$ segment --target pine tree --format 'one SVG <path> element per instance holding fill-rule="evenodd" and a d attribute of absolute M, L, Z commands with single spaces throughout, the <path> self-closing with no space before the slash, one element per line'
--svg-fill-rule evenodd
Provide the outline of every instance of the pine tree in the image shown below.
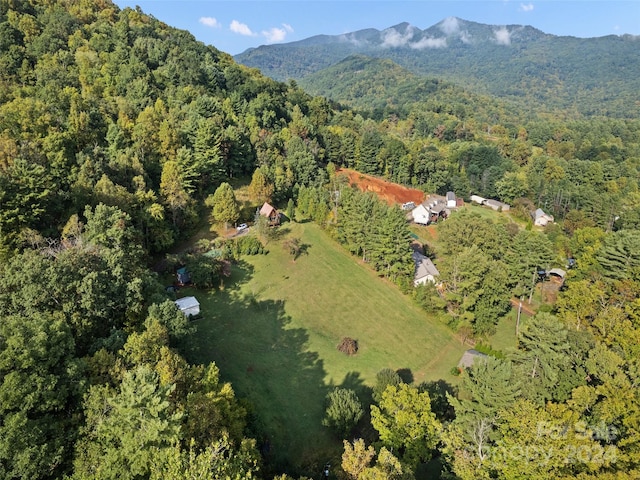
<path fill-rule="evenodd" d="M 216 221 L 225 223 L 225 230 L 228 229 L 228 224 L 236 222 L 240 215 L 239 207 L 235 197 L 233 189 L 230 184 L 223 182 L 216 190 L 211 200 L 212 208 L 212 216 Z"/>

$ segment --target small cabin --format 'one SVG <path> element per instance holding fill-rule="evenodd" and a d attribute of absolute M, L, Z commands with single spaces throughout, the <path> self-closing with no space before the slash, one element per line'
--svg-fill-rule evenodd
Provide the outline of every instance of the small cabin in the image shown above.
<path fill-rule="evenodd" d="M 188 284 L 191 283 L 191 280 L 189 272 L 188 272 L 186 267 L 181 267 L 176 270 L 176 276 L 178 285 L 183 286 Z"/>
<path fill-rule="evenodd" d="M 260 215 L 265 217 L 269 220 L 269 224 L 272 226 L 280 224 L 280 214 L 277 209 L 269 204 L 270 203 L 265 202 L 259 211 Z"/>

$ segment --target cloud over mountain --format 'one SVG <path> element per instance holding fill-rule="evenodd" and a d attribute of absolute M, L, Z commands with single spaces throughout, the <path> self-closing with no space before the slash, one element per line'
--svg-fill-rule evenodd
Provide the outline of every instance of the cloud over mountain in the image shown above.
<path fill-rule="evenodd" d="M 510 45 L 511 41 L 511 34 L 505 25 L 493 31 L 495 41 L 500 45 Z"/>
<path fill-rule="evenodd" d="M 419 50 L 427 48 L 445 48 L 447 45 L 447 39 L 443 37 L 444 38 L 438 38 L 426 37 L 416 42 L 409 44 L 409 47 L 413 49 Z"/>
<path fill-rule="evenodd" d="M 384 31 L 382 35 L 382 47 L 400 47 L 408 45 L 413 37 L 414 33 L 414 29 L 412 26 L 408 26 L 405 33 L 398 32 L 395 28 L 391 28 Z"/>

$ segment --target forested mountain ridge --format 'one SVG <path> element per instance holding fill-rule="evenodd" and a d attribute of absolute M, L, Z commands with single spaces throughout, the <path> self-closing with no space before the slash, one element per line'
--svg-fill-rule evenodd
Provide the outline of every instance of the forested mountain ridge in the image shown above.
<path fill-rule="evenodd" d="M 537 103 L 541 111 L 572 109 L 585 115 L 608 115 L 622 117 L 637 117 L 640 107 L 638 95 L 640 84 L 634 73 L 640 69 L 640 60 L 637 55 L 638 37 L 629 35 L 588 38 L 563 37 L 546 34 L 530 26 L 512 25 L 500 26 L 486 25 L 455 18 L 448 18 L 422 31 L 406 22 L 381 31 L 370 29 L 334 36 L 319 36 L 296 42 L 258 47 L 234 56 L 238 62 L 261 69 L 264 74 L 280 80 L 292 79 L 300 80 L 353 54 L 390 59 L 416 74 L 451 81 L 479 92 Z"/>
<path fill-rule="evenodd" d="M 326 97 L 378 119 L 382 119 L 392 115 L 404 118 L 418 105 L 423 105 L 428 110 L 438 110 L 438 105 L 445 106 L 448 110 L 457 112 L 460 117 L 468 117 L 472 108 L 474 121 L 491 122 L 499 116 L 503 122 L 518 123 L 526 118 L 535 117 L 535 109 L 530 109 L 521 102 L 515 103 L 487 95 L 474 94 L 450 82 L 414 74 L 390 60 L 383 58 L 374 58 L 356 54 L 348 57 L 331 66 L 309 75 L 299 81 L 299 85 L 312 94 Z"/>
<path fill-rule="evenodd" d="M 332 453 L 332 473 L 340 469 L 355 479 L 411 480 L 418 464 L 439 455 L 446 474 L 464 478 L 636 478 L 640 468 L 640 233 L 640 121 L 636 119 L 568 119 L 551 116 L 513 118 L 501 102 L 485 102 L 439 80 L 424 83 L 425 95 L 400 115 L 382 114 L 380 122 L 306 93 L 293 82 L 280 83 L 136 9 L 119 9 L 108 0 L 0 1 L 0 479 L 162 479 L 291 478 L 280 473 L 315 477 L 329 455 L 309 444 L 308 456 L 274 463 L 267 430 L 254 406 L 237 398 L 217 366 L 189 364 L 194 327 L 176 308 L 166 288 L 178 263 L 188 265 L 198 295 L 216 297 L 225 262 L 210 255 L 211 242 L 179 256 L 166 254 L 212 216 L 221 223 L 253 220 L 254 208 L 241 220 L 229 181 L 241 178 L 258 206 L 267 200 L 287 210 L 289 217 L 316 221 L 329 242 L 334 238 L 369 267 L 398 286 L 452 329 L 479 336 L 490 335 L 512 296 L 531 292 L 531 275 L 540 265 L 562 265 L 568 255 L 577 261 L 556 304 L 522 325 L 517 347 L 462 374 L 460 398 L 446 383 L 406 385 L 394 370 L 383 370 L 373 385 L 362 385 L 356 371 L 347 375 L 363 400 L 371 398 L 371 425 L 363 413 L 362 439 Z M 414 288 L 409 228 L 403 211 L 340 183 L 335 170 L 343 165 L 433 193 L 479 194 L 511 202 L 514 222 L 460 213 L 439 226 L 438 260 L 445 292 Z M 338 389 L 329 422 L 342 435 L 356 421 L 351 409 L 355 393 Z M 218 239 L 216 254 L 242 265 L 243 238 L 253 251 L 265 251 L 254 231 L 237 240 Z M 327 360 L 307 350 L 306 335 L 282 319 L 283 329 L 269 328 L 264 347 L 279 361 L 273 342 L 291 332 L 318 368 Z M 555 215 L 557 223 L 542 231 L 533 226 L 530 215 L 539 205 Z M 295 255 L 308 246 L 271 237 L 270 248 L 285 247 Z M 293 370 L 286 384 L 294 400 L 301 385 Z M 269 372 L 241 364 L 242 374 L 251 379 Z M 259 289 L 241 302 L 261 306 Z M 152 258 L 164 258 L 166 269 L 151 270 Z M 242 315 L 218 323 L 233 329 Z"/>

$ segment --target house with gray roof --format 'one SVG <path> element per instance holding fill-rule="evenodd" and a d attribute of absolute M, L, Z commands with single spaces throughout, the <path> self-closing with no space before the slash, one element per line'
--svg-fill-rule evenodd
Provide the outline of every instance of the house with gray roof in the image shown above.
<path fill-rule="evenodd" d="M 537 208 L 533 215 L 534 225 L 539 226 L 545 226 L 549 223 L 553 223 L 555 218 L 551 215 L 547 214 L 540 208 Z"/>
<path fill-rule="evenodd" d="M 423 285 L 427 283 L 427 282 L 436 283 L 436 279 L 439 275 L 439 272 L 431 260 L 420 252 L 414 251 L 412 255 L 415 265 L 414 286 Z"/>

